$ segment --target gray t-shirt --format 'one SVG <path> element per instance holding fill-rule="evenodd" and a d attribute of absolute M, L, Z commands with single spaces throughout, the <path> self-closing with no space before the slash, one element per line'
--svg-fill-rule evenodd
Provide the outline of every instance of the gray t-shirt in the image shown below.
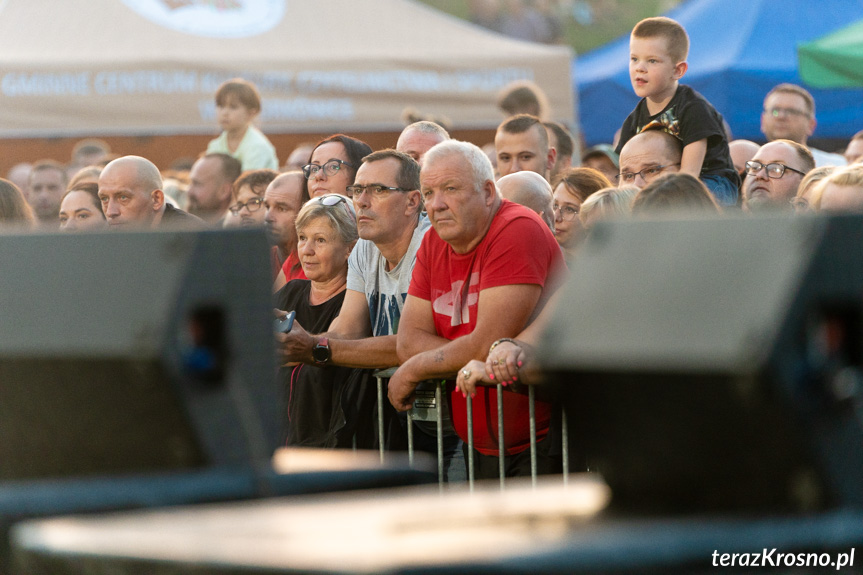
<path fill-rule="evenodd" d="M 347 289 L 364 293 L 368 304 L 373 336 L 393 335 L 397 333 L 400 316 L 406 299 L 418 249 L 425 234 L 430 227 L 429 219 L 423 214 L 414 232 L 407 252 L 392 270 L 386 271 L 386 260 L 374 243 L 368 240 L 359 239 L 349 258 L 348 265 Z"/>

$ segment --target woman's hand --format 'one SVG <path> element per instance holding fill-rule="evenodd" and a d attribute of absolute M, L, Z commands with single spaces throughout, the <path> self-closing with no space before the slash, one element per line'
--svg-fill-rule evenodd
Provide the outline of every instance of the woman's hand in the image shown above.
<path fill-rule="evenodd" d="M 485 364 L 477 360 L 472 360 L 459 370 L 456 382 L 457 389 L 461 392 L 464 397 L 474 397 L 476 390 L 476 383 L 484 381 L 490 383 L 491 381 L 485 371 Z"/>
<path fill-rule="evenodd" d="M 484 369 L 490 381 L 507 385 L 519 381 L 519 370 L 527 360 L 526 352 L 520 345 L 507 341 L 500 341 L 489 353 L 485 362 Z"/>

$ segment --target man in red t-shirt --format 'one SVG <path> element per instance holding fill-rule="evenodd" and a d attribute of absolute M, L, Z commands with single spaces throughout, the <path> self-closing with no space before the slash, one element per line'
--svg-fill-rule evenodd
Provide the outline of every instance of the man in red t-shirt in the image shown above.
<path fill-rule="evenodd" d="M 419 250 L 397 337 L 398 356 L 402 364 L 389 382 L 389 400 L 398 410 L 411 408 L 417 383 L 429 379 L 451 378 L 471 359 L 485 360 L 491 343 L 502 337 L 515 337 L 539 312 L 553 289 L 548 277 L 564 268 L 562 253 L 547 225 L 531 210 L 501 198 L 494 183 L 492 166 L 484 152 L 472 144 L 450 140 L 437 145 L 427 153 L 421 175 L 421 191 L 433 229 L 426 234 Z M 527 396 L 504 392 L 504 407 L 507 475 L 518 475 L 529 468 L 529 434 Z M 496 471 L 499 448 L 497 444 L 497 401 L 495 388 L 481 388 L 474 397 L 473 412 L 475 456 L 479 458 L 478 476 L 483 476 L 483 468 Z M 449 397 L 456 432 L 466 441 L 466 400 L 449 385 Z M 548 431 L 550 405 L 536 402 L 538 439 L 543 439 Z M 557 471 L 551 462 L 544 469 L 548 472 Z"/>

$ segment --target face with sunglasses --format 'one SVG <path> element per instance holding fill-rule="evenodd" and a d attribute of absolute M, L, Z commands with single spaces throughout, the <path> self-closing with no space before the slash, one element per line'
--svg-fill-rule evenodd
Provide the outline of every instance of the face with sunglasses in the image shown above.
<path fill-rule="evenodd" d="M 345 195 L 347 186 L 353 183 L 355 170 L 351 165 L 345 147 L 341 142 L 335 141 L 322 144 L 313 151 L 309 164 L 303 167 L 303 171 L 308 181 L 309 196 L 316 197 L 331 193 L 335 193 Z"/>

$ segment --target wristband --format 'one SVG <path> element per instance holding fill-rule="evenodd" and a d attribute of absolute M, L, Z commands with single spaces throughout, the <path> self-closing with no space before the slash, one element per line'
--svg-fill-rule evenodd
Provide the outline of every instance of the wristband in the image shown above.
<path fill-rule="evenodd" d="M 492 343 L 489 349 L 489 354 L 493 350 L 500 344 L 504 342 L 509 342 L 513 344 L 514 345 L 519 346 L 519 345 L 516 341 L 516 340 L 509 338 L 501 338 Z"/>

